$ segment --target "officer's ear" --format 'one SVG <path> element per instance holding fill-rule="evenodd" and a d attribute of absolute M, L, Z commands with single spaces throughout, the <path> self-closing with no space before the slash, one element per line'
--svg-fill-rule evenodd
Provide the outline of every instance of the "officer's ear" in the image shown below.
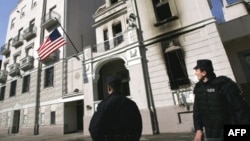
<path fill-rule="evenodd" d="M 108 85 L 107 86 L 107 90 L 110 95 L 112 92 L 112 87 Z"/>
<path fill-rule="evenodd" d="M 205 70 L 201 70 L 202 77 L 203 76 L 207 76 L 207 71 Z"/>

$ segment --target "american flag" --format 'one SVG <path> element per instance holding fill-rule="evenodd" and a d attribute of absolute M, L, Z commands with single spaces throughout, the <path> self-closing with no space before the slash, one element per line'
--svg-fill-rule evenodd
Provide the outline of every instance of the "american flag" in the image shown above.
<path fill-rule="evenodd" d="M 66 41 L 65 40 L 61 35 L 57 28 L 56 28 L 47 38 L 41 45 L 38 49 L 37 52 L 38 50 L 38 55 L 40 59 L 40 60 L 44 60 L 45 59 L 51 54 L 61 47 L 66 44 Z"/>

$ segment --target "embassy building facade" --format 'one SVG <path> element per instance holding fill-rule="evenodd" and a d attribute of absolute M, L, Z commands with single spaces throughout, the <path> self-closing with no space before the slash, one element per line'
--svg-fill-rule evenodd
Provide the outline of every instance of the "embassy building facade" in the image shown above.
<path fill-rule="evenodd" d="M 99 102 L 108 96 L 106 89 L 106 77 L 112 75 L 117 75 L 122 78 L 122 90 L 126 95 L 137 103 L 143 118 L 143 134 L 153 134 L 173 132 L 193 132 L 192 107 L 194 96 L 192 92 L 194 85 L 197 81 L 193 68 L 196 64 L 197 59 L 209 58 L 213 61 L 216 74 L 229 76 L 238 83 L 248 101 L 250 78 L 250 53 L 249 2 L 240 0 L 191 0 L 187 1 L 179 0 L 107 0 L 103 1 L 97 0 L 66 0 L 62 1 L 56 0 L 20 0 L 16 7 L 10 15 L 6 38 L 6 44 L 1 47 L 2 62 L 0 76 L 0 134 L 62 134 L 80 131 L 85 135 L 89 135 L 88 128 L 90 120 Z M 40 60 L 37 51 L 46 38 L 54 29 L 58 29 L 67 43 L 44 60 Z"/>

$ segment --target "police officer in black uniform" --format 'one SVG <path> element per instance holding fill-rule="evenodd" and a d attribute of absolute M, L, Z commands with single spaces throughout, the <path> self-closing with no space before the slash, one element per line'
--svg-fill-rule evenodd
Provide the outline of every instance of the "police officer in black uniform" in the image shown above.
<path fill-rule="evenodd" d="M 223 129 L 225 124 L 250 124 L 250 113 L 248 107 L 243 99 L 240 94 L 241 92 L 236 83 L 226 76 L 222 76 L 216 77 L 211 60 L 205 59 L 197 60 L 197 64 L 194 68 L 195 70 L 195 74 L 199 81 L 195 86 L 194 91 L 195 96 L 193 113 L 193 117 L 195 132 L 195 136 L 194 141 L 202 141 L 204 138 L 203 129 L 205 129 L 205 136 L 208 141 L 223 141 L 224 133 Z"/>
<path fill-rule="evenodd" d="M 142 130 L 142 120 L 140 112 L 135 102 L 131 100 L 121 93 L 120 88 L 121 90 L 121 81 L 118 77 L 110 76 L 107 80 L 107 88 L 109 96 L 100 103 L 90 122 L 89 131 L 93 140 L 96 141 L 139 141 L 141 136 Z"/>

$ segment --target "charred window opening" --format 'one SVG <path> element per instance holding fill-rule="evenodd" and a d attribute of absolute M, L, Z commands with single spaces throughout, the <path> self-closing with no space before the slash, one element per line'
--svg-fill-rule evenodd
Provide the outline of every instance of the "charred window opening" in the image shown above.
<path fill-rule="evenodd" d="M 171 9 L 170 8 L 169 1 L 167 0 L 153 0 L 153 3 L 156 16 L 158 22 L 164 21 L 165 20 L 171 17 L 172 17 Z"/>
<path fill-rule="evenodd" d="M 111 5 L 112 5 L 118 2 L 118 0 L 110 0 Z"/>
<path fill-rule="evenodd" d="M 177 89 L 181 86 L 190 84 L 190 81 L 188 77 L 186 66 L 184 58 L 184 54 L 182 49 L 178 44 L 178 43 L 174 41 L 169 41 L 171 42 L 164 42 L 162 43 L 163 47 L 165 60 L 167 71 L 167 73 L 169 77 L 169 81 L 171 89 L 173 90 Z"/>

